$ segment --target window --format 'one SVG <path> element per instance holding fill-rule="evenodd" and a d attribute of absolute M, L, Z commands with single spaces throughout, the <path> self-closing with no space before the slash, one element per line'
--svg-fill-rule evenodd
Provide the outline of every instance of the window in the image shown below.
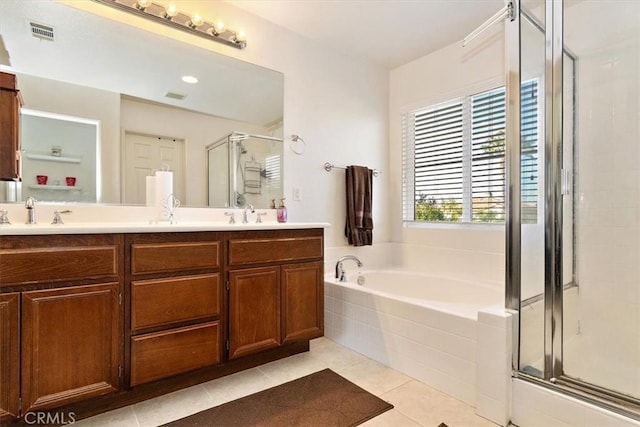
<path fill-rule="evenodd" d="M 402 122 L 404 217 L 405 221 L 469 222 L 480 223 L 505 222 L 505 88 L 501 87 L 405 114 Z M 522 84 L 522 139 L 522 213 L 524 222 L 535 222 L 537 215 L 538 157 L 538 101 L 536 80 Z"/>

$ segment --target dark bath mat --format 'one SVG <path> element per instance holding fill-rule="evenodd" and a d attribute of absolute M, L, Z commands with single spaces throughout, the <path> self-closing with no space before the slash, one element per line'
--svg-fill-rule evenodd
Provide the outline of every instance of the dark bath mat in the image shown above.
<path fill-rule="evenodd" d="M 266 427 L 299 426 L 319 427 L 324 426 L 338 427 L 356 426 L 394 407 L 393 406 L 342 377 L 329 369 L 325 369 L 306 376 L 215 407 L 163 425 L 169 427 L 262 426 Z"/>

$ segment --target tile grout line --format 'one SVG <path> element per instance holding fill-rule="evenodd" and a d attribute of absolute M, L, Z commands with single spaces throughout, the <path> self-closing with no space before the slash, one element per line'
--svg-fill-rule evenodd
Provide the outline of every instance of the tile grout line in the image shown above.
<path fill-rule="evenodd" d="M 397 410 L 396 411 L 417 424 L 420 426 L 425 427 L 425 425 L 420 422 L 421 421 L 415 419 L 411 416 L 410 415 L 405 413 L 398 408 L 394 405 L 393 406 L 393 410 Z M 394 404 L 389 401 L 383 398 L 384 395 L 390 393 L 395 390 L 413 381 L 415 381 L 419 383 L 419 381 L 411 378 L 408 381 L 384 393 L 379 396 L 378 397 L 384 400 L 389 403 Z"/>
<path fill-rule="evenodd" d="M 134 405 L 130 405 L 130 409 L 132 412 L 134 416 L 134 418 L 138 427 L 142 427 L 140 421 L 139 422 L 138 416 L 134 408 Z"/>

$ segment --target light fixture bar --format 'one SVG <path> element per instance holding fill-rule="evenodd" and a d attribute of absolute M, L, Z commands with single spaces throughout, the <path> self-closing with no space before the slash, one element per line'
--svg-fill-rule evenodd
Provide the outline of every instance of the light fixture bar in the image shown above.
<path fill-rule="evenodd" d="M 243 49 L 247 46 L 243 36 L 238 33 L 225 28 L 218 23 L 214 24 L 206 21 L 200 16 L 195 13 L 193 17 L 176 9 L 170 9 L 148 0 L 92 0 L 92 1 L 124 11 L 168 26 L 177 29 L 211 40 L 219 42 L 238 49 Z"/>

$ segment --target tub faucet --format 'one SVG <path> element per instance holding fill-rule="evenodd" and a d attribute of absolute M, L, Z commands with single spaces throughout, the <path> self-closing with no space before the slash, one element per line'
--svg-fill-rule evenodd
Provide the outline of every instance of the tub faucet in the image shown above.
<path fill-rule="evenodd" d="M 335 271 L 335 278 L 341 282 L 345 282 L 347 281 L 345 272 L 343 266 L 343 262 L 347 260 L 351 260 L 355 261 L 358 267 L 362 267 L 363 263 L 356 257 L 352 255 L 347 255 L 339 258 L 336 264 Z"/>
<path fill-rule="evenodd" d="M 27 219 L 26 224 L 36 224 L 35 215 L 35 204 L 36 200 L 31 196 L 29 196 L 25 201 L 25 207 L 27 210 Z"/>
<path fill-rule="evenodd" d="M 249 204 L 247 204 L 244 209 L 243 214 L 243 218 L 242 222 L 243 224 L 247 224 L 249 221 L 248 222 L 247 211 L 250 210 L 252 214 L 253 213 L 255 212 L 253 205 Z"/>

